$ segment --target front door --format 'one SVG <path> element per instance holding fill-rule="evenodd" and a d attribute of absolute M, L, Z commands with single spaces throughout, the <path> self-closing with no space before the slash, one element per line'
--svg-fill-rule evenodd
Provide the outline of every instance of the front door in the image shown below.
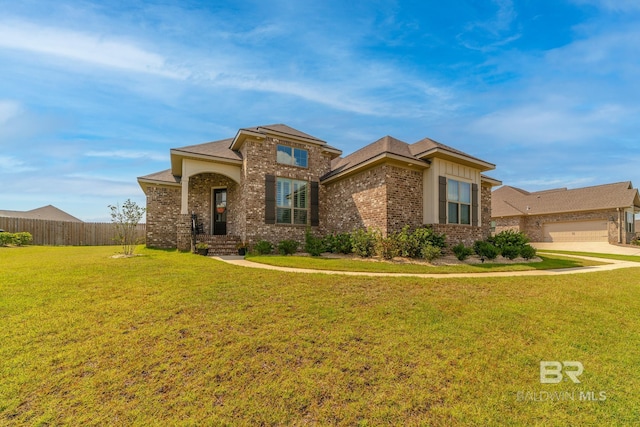
<path fill-rule="evenodd" d="M 226 227 L 227 217 L 227 189 L 214 189 L 213 194 L 213 235 L 226 235 L 227 233 Z"/>

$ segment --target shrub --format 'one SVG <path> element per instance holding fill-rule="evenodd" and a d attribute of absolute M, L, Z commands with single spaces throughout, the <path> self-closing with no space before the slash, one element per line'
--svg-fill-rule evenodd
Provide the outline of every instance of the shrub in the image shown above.
<path fill-rule="evenodd" d="M 269 242 L 265 240 L 261 240 L 255 244 L 254 249 L 255 252 L 260 255 L 267 255 L 272 253 L 273 249 L 273 245 Z"/>
<path fill-rule="evenodd" d="M 536 255 L 536 249 L 532 246 L 528 244 L 523 246 L 520 250 L 520 254 L 524 259 L 528 260 L 534 258 Z"/>
<path fill-rule="evenodd" d="M 640 246 L 640 237 L 635 237 L 632 241 L 631 243 L 634 245 L 636 245 Z"/>
<path fill-rule="evenodd" d="M 517 258 L 520 252 L 520 248 L 517 247 L 513 245 L 505 245 L 501 250 L 501 255 L 506 258 L 510 260 Z"/>
<path fill-rule="evenodd" d="M 503 248 L 507 246 L 511 246 L 515 247 L 519 250 L 526 245 L 529 241 L 526 235 L 522 232 L 517 232 L 513 230 L 506 230 L 499 233 L 493 237 L 492 242 L 502 253 Z"/>
<path fill-rule="evenodd" d="M 473 248 L 474 252 L 480 257 L 490 260 L 494 260 L 500 253 L 499 249 L 497 248 L 491 243 L 487 241 L 475 241 Z"/>
<path fill-rule="evenodd" d="M 469 247 L 466 247 L 463 243 L 459 243 L 452 248 L 453 251 L 458 260 L 463 261 L 473 254 L 473 249 Z"/>
<path fill-rule="evenodd" d="M 430 244 L 426 244 L 422 247 L 421 252 L 421 257 L 426 260 L 430 262 L 436 259 L 441 256 L 441 248 L 434 246 Z"/>
<path fill-rule="evenodd" d="M 444 249 L 446 246 L 446 235 L 437 233 L 430 227 L 417 228 L 412 235 L 412 237 L 415 241 L 415 245 L 422 250 L 426 244 L 433 246 L 440 249 Z"/>
<path fill-rule="evenodd" d="M 319 256 L 325 251 L 325 247 L 322 239 L 314 236 L 308 227 L 305 233 L 305 245 L 304 250 L 308 253 L 313 256 Z"/>
<path fill-rule="evenodd" d="M 278 253 L 282 255 L 291 255 L 295 253 L 297 251 L 299 244 L 297 241 L 293 240 L 284 240 L 279 242 L 277 247 L 278 249 Z"/>
<path fill-rule="evenodd" d="M 375 248 L 376 254 L 381 257 L 385 259 L 392 259 L 400 255 L 401 253 L 400 247 L 397 240 L 397 237 L 394 235 L 384 238 L 380 235 L 376 238 Z"/>
<path fill-rule="evenodd" d="M 13 243 L 14 239 L 14 235 L 13 233 L 5 232 L 1 232 L 0 235 L 0 246 L 5 246 Z"/>
<path fill-rule="evenodd" d="M 138 206 L 137 204 L 129 199 L 127 199 L 120 208 L 120 204 L 114 205 L 109 205 L 111 212 L 111 217 L 114 227 L 115 235 L 114 240 L 122 246 L 124 255 L 132 255 L 137 244 L 136 237 L 136 232 L 137 226 L 144 214 L 146 209 Z"/>
<path fill-rule="evenodd" d="M 370 257 L 374 255 L 375 251 L 376 233 L 375 231 L 371 230 L 358 229 L 351 233 L 352 249 L 355 254 L 361 257 Z"/>
<path fill-rule="evenodd" d="M 336 234 L 328 235 L 323 239 L 323 243 L 325 247 L 325 250 L 330 252 L 335 253 L 349 254 L 353 252 L 352 242 L 350 233 L 338 233 Z"/>

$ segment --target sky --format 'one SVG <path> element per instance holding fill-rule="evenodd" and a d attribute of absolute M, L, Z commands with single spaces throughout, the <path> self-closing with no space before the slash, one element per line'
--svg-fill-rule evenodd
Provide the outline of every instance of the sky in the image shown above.
<path fill-rule="evenodd" d="M 170 168 L 169 149 L 233 137 L 240 128 L 283 123 L 326 141 L 346 155 L 388 134 L 411 144 L 426 136 L 497 165 L 488 175 L 510 185 L 532 191 L 562 187 L 572 188 L 624 181 L 640 186 L 640 2 L 633 0 L 517 0 L 383 1 L 304 0 L 160 1 L 0 0 L 0 210 L 28 210 L 51 204 L 85 221 L 109 221 L 109 206 L 131 200 L 145 207 L 145 197 L 135 178 Z"/>

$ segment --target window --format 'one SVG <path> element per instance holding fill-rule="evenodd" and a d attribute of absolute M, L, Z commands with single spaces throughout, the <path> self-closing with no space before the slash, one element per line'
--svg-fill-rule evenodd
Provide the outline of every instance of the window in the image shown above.
<path fill-rule="evenodd" d="M 447 182 L 447 222 L 451 224 L 460 224 L 471 225 L 471 184 L 469 183 L 448 179 Z"/>
<path fill-rule="evenodd" d="M 281 145 L 277 145 L 277 162 L 279 163 L 301 167 L 306 168 L 308 167 L 308 154 L 307 150 Z"/>
<path fill-rule="evenodd" d="M 626 216 L 627 230 L 625 230 L 629 233 L 633 233 L 635 232 L 634 227 L 635 218 L 633 213 L 626 212 Z"/>
<path fill-rule="evenodd" d="M 276 203 L 277 207 L 276 218 L 276 223 L 281 224 L 307 225 L 308 201 L 308 186 L 306 181 L 302 181 L 282 178 L 277 178 L 276 185 Z"/>

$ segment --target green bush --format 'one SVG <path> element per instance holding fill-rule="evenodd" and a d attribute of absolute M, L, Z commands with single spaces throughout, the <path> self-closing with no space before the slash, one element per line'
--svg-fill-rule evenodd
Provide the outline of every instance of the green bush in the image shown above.
<path fill-rule="evenodd" d="M 517 258 L 520 253 L 520 248 L 517 247 L 513 245 L 505 245 L 501 250 L 501 255 L 506 258 L 510 260 Z"/>
<path fill-rule="evenodd" d="M 378 233 L 370 229 L 366 230 L 362 229 L 358 229 L 351 233 L 352 249 L 355 254 L 359 256 L 364 258 L 373 256 L 375 252 L 375 248 L 376 236 Z"/>
<path fill-rule="evenodd" d="M 536 249 L 532 246 L 528 244 L 523 246 L 520 250 L 520 254 L 524 259 L 528 260 L 534 258 L 536 255 Z"/>
<path fill-rule="evenodd" d="M 14 235 L 13 233 L 5 232 L 1 232 L 0 235 L 0 246 L 5 246 L 13 243 L 14 239 Z"/>
<path fill-rule="evenodd" d="M 33 239 L 31 234 L 28 232 L 11 233 L 7 232 L 2 232 L 0 235 L 0 246 L 5 246 L 11 244 L 18 246 L 20 246 L 31 244 Z"/>
<path fill-rule="evenodd" d="M 640 246 L 640 237 L 637 237 L 633 239 L 631 243 L 634 245 L 636 245 Z"/>
<path fill-rule="evenodd" d="M 265 240 L 261 240 L 255 244 L 253 249 L 257 254 L 262 255 L 267 255 L 272 253 L 273 249 L 273 245 L 269 242 Z"/>
<path fill-rule="evenodd" d="M 479 257 L 490 260 L 494 260 L 500 253 L 499 249 L 495 247 L 491 242 L 479 240 L 474 243 L 473 250 Z"/>
<path fill-rule="evenodd" d="M 305 243 L 304 250 L 308 253 L 313 256 L 319 256 L 325 251 L 325 247 L 322 239 L 314 236 L 308 227 L 305 233 Z"/>
<path fill-rule="evenodd" d="M 291 255 L 295 253 L 297 251 L 299 244 L 297 241 L 293 240 L 284 240 L 279 242 L 277 247 L 278 249 L 278 253 L 282 255 Z"/>
<path fill-rule="evenodd" d="M 350 233 L 338 233 L 325 236 L 323 243 L 326 251 L 334 253 L 351 254 L 353 250 L 352 242 Z"/>
<path fill-rule="evenodd" d="M 437 248 L 442 249 L 446 248 L 446 235 L 437 233 L 430 227 L 417 228 L 412 235 L 412 239 L 414 239 L 418 247 L 422 249 L 424 245 L 428 244 Z"/>
<path fill-rule="evenodd" d="M 430 262 L 436 259 L 441 256 L 442 252 L 440 247 L 437 247 L 431 244 L 426 244 L 422 247 L 421 252 L 421 257 L 426 260 Z"/>
<path fill-rule="evenodd" d="M 507 246 L 511 246 L 515 247 L 519 250 L 526 245 L 529 241 L 528 237 L 522 232 L 517 232 L 513 230 L 505 230 L 495 235 L 492 239 L 492 243 L 502 252 L 503 248 Z"/>
<path fill-rule="evenodd" d="M 463 243 L 459 243 L 452 248 L 452 250 L 458 260 L 463 261 L 473 254 L 473 249 L 469 247 L 466 247 Z"/>
<path fill-rule="evenodd" d="M 397 240 L 397 237 L 394 235 L 384 238 L 380 234 L 376 240 L 375 247 L 376 255 L 377 255 L 385 259 L 392 259 L 400 255 L 401 253 L 400 247 Z"/>

